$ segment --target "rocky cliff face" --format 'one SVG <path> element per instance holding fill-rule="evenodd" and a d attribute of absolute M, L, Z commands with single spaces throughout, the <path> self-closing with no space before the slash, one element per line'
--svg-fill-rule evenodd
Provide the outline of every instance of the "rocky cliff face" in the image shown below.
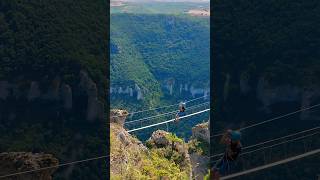
<path fill-rule="evenodd" d="M 169 178 L 177 175 L 173 173 L 184 174 L 190 178 L 191 178 L 191 164 L 187 145 L 180 139 L 175 137 L 170 133 L 161 130 L 155 131 L 147 142 L 147 147 L 140 141 L 132 136 L 124 129 L 123 125 L 128 114 L 128 112 L 124 110 L 111 110 L 110 118 L 111 120 L 110 126 L 111 134 L 110 132 L 111 152 L 110 160 L 111 166 L 111 177 L 123 179 L 130 178 L 144 179 L 160 178 Z"/>
<path fill-rule="evenodd" d="M 177 93 L 181 95 L 184 94 L 190 95 L 192 97 L 201 96 L 205 96 L 210 94 L 210 88 L 205 86 L 203 87 L 198 87 L 191 83 L 181 83 L 177 82 L 173 79 L 168 79 L 170 80 L 165 80 L 161 83 L 163 92 L 168 94 L 170 95 L 174 95 L 174 93 Z M 141 88 L 136 84 L 132 86 L 114 86 L 110 87 L 110 94 L 113 95 L 118 96 L 122 96 L 120 97 L 126 96 L 134 98 L 137 100 L 142 100 L 147 92 Z"/>
<path fill-rule="evenodd" d="M 128 113 L 126 110 L 114 109 L 110 111 L 110 141 L 111 145 L 110 162 L 111 165 L 110 170 L 113 177 L 120 176 L 118 177 L 124 178 L 126 169 L 130 166 L 139 166 L 141 162 L 141 154 L 147 151 L 147 148 L 137 139 L 133 137 L 125 130 L 123 126 Z"/>
<path fill-rule="evenodd" d="M 189 142 L 188 141 L 189 146 L 190 160 L 191 160 L 192 168 L 193 178 L 197 180 L 203 180 L 204 176 L 206 175 L 210 159 L 209 156 L 209 149 L 210 139 L 209 124 L 209 120 L 208 122 L 202 123 L 197 125 L 192 128 L 192 136 Z"/>
<path fill-rule="evenodd" d="M 192 128 L 192 137 L 193 139 L 197 139 L 202 140 L 208 143 L 210 142 L 210 138 L 209 125 L 209 121 L 204 123 L 198 124 Z"/>
<path fill-rule="evenodd" d="M 136 99 L 137 100 L 142 100 L 144 98 L 144 94 L 147 92 L 145 91 L 136 84 L 135 85 L 131 87 L 132 86 L 111 86 L 110 89 L 110 94 L 113 95 L 118 95 L 122 97 L 123 96 L 128 96 Z"/>
<path fill-rule="evenodd" d="M 58 160 L 51 155 L 49 154 L 45 154 L 39 153 L 41 154 L 35 154 L 24 152 L 7 152 L 5 153 L 1 153 L 0 156 L 0 176 L 19 172 L 36 170 L 40 168 L 44 168 L 49 167 L 56 166 L 59 164 Z M 52 175 L 56 170 L 58 168 L 49 168 L 51 169 L 47 169 L 30 173 L 23 174 L 11 177 L 5 178 L 3 179 L 6 180 L 52 180 Z"/>
<path fill-rule="evenodd" d="M 67 112 L 71 112 L 78 106 L 77 102 L 81 99 L 82 103 L 87 105 L 81 111 L 85 111 L 87 121 L 103 120 L 103 110 L 104 106 L 102 102 L 98 100 L 98 92 L 96 84 L 92 80 L 84 70 L 79 73 L 79 78 L 80 80 L 77 85 L 72 86 L 61 80 L 60 76 L 56 76 L 46 87 L 41 86 L 39 81 L 24 79 L 18 81 L 12 82 L 4 80 L 0 81 L 0 107 L 8 107 L 7 104 L 15 104 L 19 103 L 19 102 L 27 107 L 38 106 L 44 109 L 47 108 L 54 116 L 58 117 Z M 23 114 L 16 111 L 16 108 L 12 107 L 14 108 L 8 109 L 4 112 L 0 112 L 0 121 L 2 117 L 5 120 L 6 114 L 10 113 L 13 118 Z"/>
<path fill-rule="evenodd" d="M 128 112 L 126 110 L 112 109 L 114 110 L 110 110 L 110 123 L 114 123 L 118 124 L 122 127 L 123 127 L 127 116 L 128 116 Z"/>

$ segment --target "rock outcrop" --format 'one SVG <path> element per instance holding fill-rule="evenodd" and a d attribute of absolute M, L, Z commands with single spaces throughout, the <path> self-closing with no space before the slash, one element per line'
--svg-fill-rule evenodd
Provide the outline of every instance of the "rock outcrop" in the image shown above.
<path fill-rule="evenodd" d="M 207 122 L 199 124 L 198 124 L 192 128 L 192 138 L 206 141 L 208 144 L 210 141 L 210 136 L 209 127 L 209 123 Z"/>
<path fill-rule="evenodd" d="M 209 164 L 210 159 L 209 154 L 210 135 L 209 130 L 209 121 L 204 123 L 198 124 L 192 128 L 192 136 L 188 143 L 189 145 L 190 160 L 191 160 L 193 178 L 197 180 L 202 180 L 206 174 Z"/>
<path fill-rule="evenodd" d="M 147 140 L 147 144 L 149 144 L 149 148 L 165 148 L 170 149 L 173 151 L 175 151 L 182 157 L 180 162 L 176 162 L 180 167 L 181 170 L 185 171 L 189 174 L 189 178 L 193 177 L 192 176 L 192 173 L 190 156 L 188 152 L 188 147 L 186 143 L 182 140 L 176 137 L 170 133 L 162 130 L 158 130 L 154 132 L 153 132 L 151 137 Z"/>
<path fill-rule="evenodd" d="M 49 167 L 56 166 L 59 164 L 58 160 L 51 155 L 49 154 L 38 153 L 34 154 L 26 152 L 6 152 L 0 154 L 0 176 L 19 172 L 36 170 L 40 168 L 44 168 Z M 12 177 L 5 178 L 2 180 L 52 180 L 52 175 L 56 170 L 58 168 L 49 168 L 49 169 L 23 174 Z"/>
<path fill-rule="evenodd" d="M 125 110 L 114 109 L 110 111 L 110 121 L 111 123 L 115 123 L 119 124 L 123 127 L 124 124 L 127 116 L 128 116 L 128 112 Z"/>
<path fill-rule="evenodd" d="M 123 172 L 127 167 L 136 166 L 140 166 L 142 158 L 142 154 L 147 152 L 147 148 L 136 138 L 132 137 L 124 128 L 123 126 L 126 117 L 128 113 L 124 110 L 115 110 L 110 110 L 110 145 L 111 143 L 110 162 L 111 166 L 110 168 L 111 176 L 120 176 L 122 178 L 126 178 L 121 176 Z"/>
<path fill-rule="evenodd" d="M 168 138 L 169 133 L 165 131 L 161 130 L 158 130 L 154 132 L 153 131 L 152 135 L 147 142 L 148 142 L 155 145 L 155 147 L 159 148 L 160 147 L 164 147 L 169 146 L 171 142 Z"/>

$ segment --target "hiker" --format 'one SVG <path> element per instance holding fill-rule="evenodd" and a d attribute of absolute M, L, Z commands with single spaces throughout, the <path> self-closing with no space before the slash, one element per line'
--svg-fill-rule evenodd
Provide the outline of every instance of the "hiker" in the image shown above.
<path fill-rule="evenodd" d="M 219 179 L 221 175 L 223 176 L 227 174 L 230 170 L 230 168 L 241 152 L 242 146 L 240 141 L 241 139 L 241 133 L 238 131 L 229 129 L 223 136 L 221 139 L 221 143 L 226 145 L 226 149 L 224 154 L 223 157 L 219 160 L 217 162 L 213 168 L 212 171 L 212 175 L 211 179 L 214 180 L 219 180 Z"/>
<path fill-rule="evenodd" d="M 187 115 L 185 114 L 186 104 L 182 102 L 179 104 L 179 112 L 176 114 L 175 121 L 178 122 L 180 117 Z"/>

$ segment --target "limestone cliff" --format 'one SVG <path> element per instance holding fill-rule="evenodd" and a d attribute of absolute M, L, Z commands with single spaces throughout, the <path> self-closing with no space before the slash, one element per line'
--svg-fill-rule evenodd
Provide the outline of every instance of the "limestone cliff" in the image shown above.
<path fill-rule="evenodd" d="M 50 113 L 50 118 L 56 118 L 58 119 L 67 114 L 74 113 L 76 117 L 78 112 L 83 112 L 84 119 L 90 122 L 103 119 L 104 109 L 103 111 L 104 106 L 103 102 L 99 100 L 98 89 L 96 84 L 90 77 L 87 72 L 82 70 L 76 75 L 78 80 L 75 81 L 69 84 L 58 75 L 50 80 L 46 78 L 46 84 L 37 80 L 24 78 L 12 80 L 0 80 L 0 120 L 7 120 L 7 114 L 11 114 L 9 118 L 11 120 L 23 117 L 29 117 L 34 120 L 36 116 L 40 119 L 45 119 L 38 116 L 40 114 L 30 113 L 34 107 L 35 111 L 39 111 L 40 106 L 42 112 Z M 8 106 L 10 104 L 21 104 L 22 108 L 18 111 L 17 108 Z"/>

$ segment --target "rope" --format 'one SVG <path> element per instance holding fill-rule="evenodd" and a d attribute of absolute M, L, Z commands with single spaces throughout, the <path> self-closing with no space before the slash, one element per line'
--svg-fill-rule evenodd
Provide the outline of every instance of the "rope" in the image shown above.
<path fill-rule="evenodd" d="M 269 148 L 283 144 L 290 142 L 291 142 L 302 139 L 313 136 L 317 134 L 319 134 L 319 132 L 315 132 L 317 133 L 314 133 L 303 136 L 296 138 L 286 141 L 272 145 L 260 148 L 247 152 L 243 153 L 242 155 L 248 154 L 258 151 Z"/>
<path fill-rule="evenodd" d="M 317 150 L 310 151 L 306 153 L 305 153 L 295 156 L 279 161 L 271 163 L 266 165 L 260 166 L 255 168 L 240 172 L 225 176 L 220 178 L 222 180 L 224 180 L 240 176 L 251 173 L 262 170 L 268 168 L 283 164 L 296 160 L 301 159 L 305 157 L 310 156 L 315 154 L 320 153 L 320 149 L 315 149 Z"/>
<path fill-rule="evenodd" d="M 178 103 L 176 104 L 175 104 L 164 106 L 159 107 L 151 109 L 149 109 L 138 111 L 128 113 L 128 115 L 131 114 L 135 114 L 143 112 L 152 111 L 159 109 L 170 107 L 179 105 L 179 103 Z M 192 99 L 188 101 L 185 101 L 185 103 L 193 102 L 194 101 L 208 96 L 210 95 L 206 95 L 204 96 Z M 118 116 L 110 116 L 113 117 L 119 117 L 120 115 Z"/>
<path fill-rule="evenodd" d="M 5 175 L 0 176 L 0 178 L 6 178 L 14 176 L 22 175 L 24 174 L 36 172 L 45 170 L 57 168 L 71 165 L 76 164 L 92 161 L 107 158 L 105 157 L 109 157 L 109 155 L 104 155 L 106 156 L 102 156 L 91 158 L 86 159 L 82 160 L 75 161 L 67 163 L 65 163 L 53 166 L 41 168 L 33 170 L 19 172 Z"/>
<path fill-rule="evenodd" d="M 317 104 L 306 108 L 300 109 L 296 111 L 286 114 L 267 120 L 257 123 L 238 129 L 241 130 L 239 131 L 247 129 L 260 125 L 270 122 L 286 117 L 287 117 L 300 112 L 312 109 L 320 106 L 320 104 Z M 224 134 L 225 133 L 218 133 L 220 134 L 216 134 L 209 137 L 218 137 Z"/>
<path fill-rule="evenodd" d="M 154 119 L 152 118 L 163 116 L 169 114 L 174 114 L 178 112 L 178 110 L 174 110 L 176 111 L 167 112 L 167 113 L 160 114 L 153 116 L 151 116 L 144 118 L 139 119 L 126 122 L 125 123 L 125 124 L 129 124 L 135 122 L 141 121 L 144 122 L 143 120 Z M 196 109 L 194 108 L 200 107 L 204 105 L 208 104 L 211 102 L 207 102 L 197 105 L 195 105 L 190 107 L 185 111 L 187 111 L 191 109 Z"/>
<path fill-rule="evenodd" d="M 162 122 L 146 126 L 130 130 L 126 131 L 128 132 L 132 132 L 148 128 L 155 126 L 156 126 L 167 123 L 174 121 L 176 120 L 174 119 L 170 119 L 172 120 L 169 120 Z M 178 118 L 181 119 L 186 118 L 192 116 L 203 113 L 204 112 L 208 111 L 211 109 L 207 109 L 194 113 Z"/>

